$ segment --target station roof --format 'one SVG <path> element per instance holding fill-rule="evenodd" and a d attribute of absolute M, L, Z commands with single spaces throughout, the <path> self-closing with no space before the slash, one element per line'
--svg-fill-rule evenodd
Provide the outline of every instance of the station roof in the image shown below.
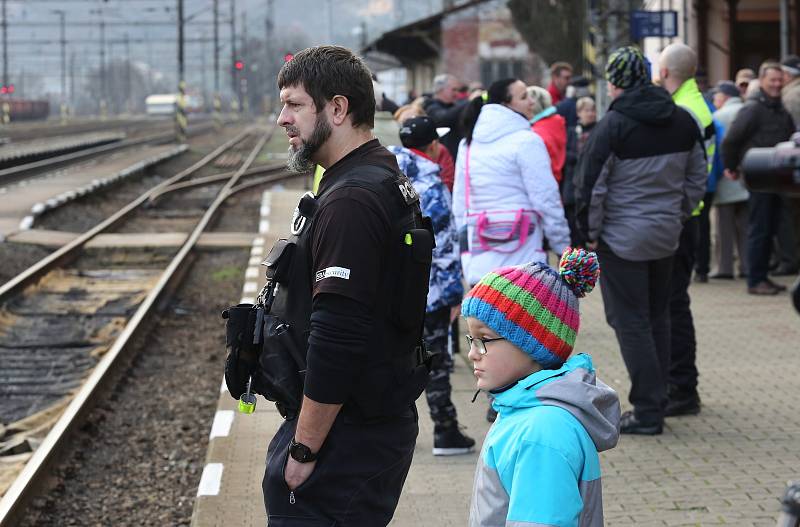
<path fill-rule="evenodd" d="M 365 47 L 364 53 L 378 52 L 390 55 L 404 64 L 422 61 L 426 59 L 438 57 L 440 53 L 439 38 L 442 19 L 446 13 L 442 12 L 427 18 L 397 28 L 385 33 Z"/>
<path fill-rule="evenodd" d="M 364 54 L 371 55 L 375 53 L 389 55 L 397 59 L 400 63 L 405 65 L 438 58 L 441 53 L 440 47 L 441 21 L 447 15 L 485 2 L 488 0 L 467 0 L 460 4 L 443 10 L 434 15 L 394 29 L 385 33 L 367 45 L 363 50 Z"/>

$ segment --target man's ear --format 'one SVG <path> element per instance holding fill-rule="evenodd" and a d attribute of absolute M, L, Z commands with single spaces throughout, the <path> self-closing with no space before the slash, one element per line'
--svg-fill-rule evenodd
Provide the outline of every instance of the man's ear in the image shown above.
<path fill-rule="evenodd" d="M 660 68 L 659 71 L 659 77 L 662 81 L 668 78 L 669 74 L 669 72 L 668 68 Z"/>
<path fill-rule="evenodd" d="M 349 108 L 349 101 L 345 96 L 339 95 L 335 95 L 329 103 L 330 119 L 335 126 L 341 125 L 347 117 Z"/>

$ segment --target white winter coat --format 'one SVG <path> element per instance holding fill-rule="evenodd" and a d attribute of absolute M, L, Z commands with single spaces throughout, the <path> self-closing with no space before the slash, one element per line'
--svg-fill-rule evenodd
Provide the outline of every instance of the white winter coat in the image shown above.
<path fill-rule="evenodd" d="M 465 192 L 465 165 L 467 154 L 466 139 L 460 142 L 457 158 L 453 194 L 453 212 L 458 228 L 475 223 L 475 214 L 486 211 L 490 221 L 508 220 L 512 212 L 520 210 L 530 211 L 532 230 L 524 245 L 512 253 L 476 250 L 470 242 L 470 252 L 462 253 L 462 265 L 467 282 L 474 285 L 486 273 L 499 267 L 522 264 L 532 261 L 546 262 L 546 255 L 542 248 L 543 235 L 547 236 L 551 248 L 560 255 L 569 244 L 570 238 L 557 183 L 552 174 L 548 152 L 541 138 L 532 131 L 529 122 L 520 114 L 502 105 L 488 104 L 483 106 L 474 129 L 470 152 L 470 210 L 466 211 Z M 498 248 L 508 249 L 516 246 L 519 241 L 512 241 Z M 469 240 L 473 241 L 473 233 L 470 227 Z"/>

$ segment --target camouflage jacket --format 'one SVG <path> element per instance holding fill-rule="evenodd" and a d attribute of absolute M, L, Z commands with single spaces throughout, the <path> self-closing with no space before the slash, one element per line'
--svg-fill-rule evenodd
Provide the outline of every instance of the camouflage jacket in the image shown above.
<path fill-rule="evenodd" d="M 456 226 L 452 214 L 452 196 L 439 177 L 440 167 L 434 162 L 406 148 L 398 146 L 391 146 L 387 148 L 396 156 L 399 168 L 410 180 L 420 196 L 420 204 L 423 215 L 431 217 L 435 234 L 436 247 L 434 248 L 427 302 L 427 311 L 431 312 L 435 310 L 460 304 L 463 295 L 462 274 Z"/>

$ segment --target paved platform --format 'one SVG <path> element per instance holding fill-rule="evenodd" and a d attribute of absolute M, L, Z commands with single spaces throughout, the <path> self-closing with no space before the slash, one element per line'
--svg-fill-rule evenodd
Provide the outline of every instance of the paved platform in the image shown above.
<path fill-rule="evenodd" d="M 30 158 L 36 158 L 44 156 L 52 156 L 83 148 L 119 141 L 125 138 L 125 134 L 121 132 L 92 132 L 81 134 L 77 134 L 49 139 L 37 139 L 11 143 L 0 147 L 0 165 L 9 165 L 21 163 Z"/>
<path fill-rule="evenodd" d="M 46 174 L 5 186 L 0 186 L 0 242 L 12 233 L 31 228 L 36 216 L 44 212 L 101 187 L 136 173 L 149 166 L 179 154 L 186 150 L 187 146 L 161 145 L 159 146 L 144 146 L 113 153 L 99 159 L 85 162 Z"/>
<path fill-rule="evenodd" d="M 698 360 L 703 411 L 697 416 L 668 419 L 664 434 L 657 437 L 623 436 L 617 448 L 602 454 L 606 526 L 695 525 L 775 526 L 785 481 L 800 478 L 800 414 L 797 403 L 800 392 L 800 317 L 792 309 L 786 294 L 773 297 L 747 296 L 743 281 L 721 281 L 692 285 L 691 292 L 698 336 Z M 280 416 L 268 402 L 260 398 L 255 415 L 236 414 L 234 401 L 223 389 L 212 431 L 207 466 L 201 482 L 193 520 L 193 526 L 266 525 L 260 483 L 263 476 L 266 445 L 280 423 Z M 421 418 L 415 457 L 392 526 L 466 526 L 476 454 L 447 458 L 432 457 L 432 427 L 423 396 L 418 402 Z M 576 350 L 592 353 L 601 378 L 617 390 L 627 410 L 628 379 L 613 334 L 605 322 L 600 291 L 596 290 L 581 302 L 582 322 Z M 481 442 L 489 426 L 485 419 L 486 402 L 483 396 L 471 405 L 474 383 L 464 355 L 456 359 L 453 399 L 467 433 Z M 263 240 L 257 239 L 251 262 L 255 264 L 275 237 L 273 231 L 285 226 L 299 193 L 272 193 L 262 211 L 269 214 L 262 220 Z M 258 288 L 255 269 L 246 279 L 253 296 Z"/>

